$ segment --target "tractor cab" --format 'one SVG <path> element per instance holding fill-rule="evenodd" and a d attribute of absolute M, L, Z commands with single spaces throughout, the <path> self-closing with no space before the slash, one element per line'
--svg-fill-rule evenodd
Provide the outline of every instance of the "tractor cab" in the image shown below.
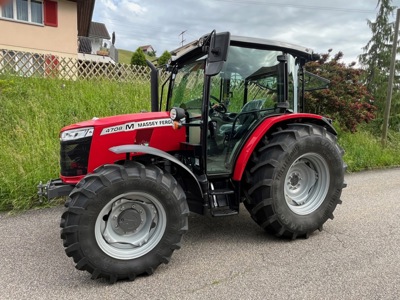
<path fill-rule="evenodd" d="M 297 46 L 265 40 L 232 36 L 227 33 L 213 33 L 198 41 L 176 51 L 177 56 L 167 68 L 171 73 L 168 90 L 162 98 L 167 109 L 181 112 L 174 120 L 186 128 L 186 147 L 198 149 L 192 153 L 198 154 L 188 158 L 188 164 L 199 173 L 205 173 L 209 176 L 220 176 L 232 174 L 234 166 L 244 144 L 252 133 L 266 118 L 283 114 L 302 112 L 304 105 L 304 63 L 316 57 L 310 50 Z M 209 39 L 208 46 L 203 46 Z M 219 57 L 213 57 L 219 52 Z"/>

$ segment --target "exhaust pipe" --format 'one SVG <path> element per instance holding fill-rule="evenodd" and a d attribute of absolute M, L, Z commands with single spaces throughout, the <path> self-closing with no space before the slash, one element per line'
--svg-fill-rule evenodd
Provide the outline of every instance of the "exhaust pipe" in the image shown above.
<path fill-rule="evenodd" d="M 159 111 L 159 98 L 158 94 L 159 84 L 158 75 L 158 71 L 154 65 L 148 60 L 146 60 L 147 65 L 150 67 L 151 71 L 150 76 L 151 74 L 151 112 L 155 112 Z"/>

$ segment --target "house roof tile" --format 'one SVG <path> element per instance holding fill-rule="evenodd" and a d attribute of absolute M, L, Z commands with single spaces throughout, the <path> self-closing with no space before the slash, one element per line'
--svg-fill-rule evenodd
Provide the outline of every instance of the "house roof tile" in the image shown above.
<path fill-rule="evenodd" d="M 109 40 L 111 38 L 105 24 L 96 22 L 91 22 L 89 32 L 89 37 L 106 39 Z"/>
<path fill-rule="evenodd" d="M 144 51 L 154 51 L 153 47 L 150 45 L 143 45 L 145 46 L 140 46 L 140 48 Z"/>

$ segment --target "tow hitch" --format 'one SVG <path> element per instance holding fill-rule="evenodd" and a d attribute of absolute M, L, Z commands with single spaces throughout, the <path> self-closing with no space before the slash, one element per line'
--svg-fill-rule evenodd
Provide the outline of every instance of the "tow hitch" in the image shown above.
<path fill-rule="evenodd" d="M 39 183 L 37 187 L 38 188 L 38 192 L 37 193 L 39 197 L 39 201 L 42 202 L 43 198 L 46 198 L 48 202 L 50 199 L 64 196 L 68 196 L 75 186 L 66 184 L 60 179 L 52 179 L 45 184 Z"/>

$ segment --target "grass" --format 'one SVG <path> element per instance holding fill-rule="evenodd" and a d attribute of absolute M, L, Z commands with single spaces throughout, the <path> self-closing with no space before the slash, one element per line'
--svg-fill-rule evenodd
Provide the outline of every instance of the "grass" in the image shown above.
<path fill-rule="evenodd" d="M 371 133 L 368 128 L 364 128 L 353 134 L 349 133 L 339 132 L 339 143 L 345 150 L 344 159 L 348 166 L 348 172 L 354 172 L 363 170 L 399 166 L 400 166 L 400 132 L 391 132 L 387 144 L 384 148 L 381 143 L 381 138 Z"/>
<path fill-rule="evenodd" d="M 126 113 L 138 112 L 143 109 L 150 110 L 150 90 L 147 84 L 112 83 L 104 81 L 65 81 L 54 79 L 49 79 L 10 77 L 0 77 L 0 97 L 1 109 L 0 120 L 2 127 L 0 134 L 0 210 L 21 209 L 27 209 L 39 204 L 36 194 L 36 187 L 40 180 L 47 182 L 50 178 L 58 178 L 59 166 L 59 131 L 62 127 L 76 122 L 93 118 Z"/>
<path fill-rule="evenodd" d="M 131 62 L 131 58 L 134 51 L 125 50 L 121 49 L 118 49 L 118 62 L 122 64 L 130 64 Z M 156 57 L 152 57 L 145 55 L 147 60 L 154 62 L 152 61 L 156 60 Z"/>
<path fill-rule="evenodd" d="M 126 50 L 118 49 L 118 62 L 124 64 L 130 64 L 132 55 L 133 53 L 132 51 Z"/>
<path fill-rule="evenodd" d="M 46 182 L 50 179 L 58 177 L 59 169 L 59 130 L 64 126 L 95 117 L 99 117 L 150 110 L 150 90 L 148 84 L 138 83 L 114 83 L 106 81 L 66 81 L 55 79 L 25 78 L 0 76 L 0 97 L 1 109 L 0 120 L 2 127 L 0 134 L 0 210 L 22 210 L 40 206 L 37 195 L 37 184 L 41 181 Z M 353 172 L 362 170 L 400 165 L 400 133 L 390 132 L 390 140 L 387 147 L 381 148 L 380 139 L 373 134 L 367 128 L 363 128 L 358 132 L 354 134 L 339 131 L 339 142 L 346 152 L 344 158 L 348 166 L 348 171 Z"/>

